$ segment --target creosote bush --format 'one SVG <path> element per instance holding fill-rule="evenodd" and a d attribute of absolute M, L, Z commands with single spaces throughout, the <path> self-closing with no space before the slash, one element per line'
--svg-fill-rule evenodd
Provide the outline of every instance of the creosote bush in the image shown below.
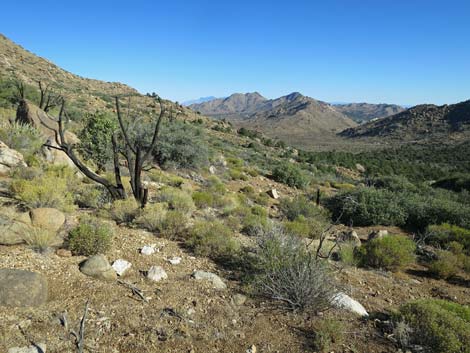
<path fill-rule="evenodd" d="M 214 259 L 221 259 L 230 258 L 236 255 L 239 250 L 239 244 L 233 237 L 232 231 L 222 223 L 218 221 L 201 221 L 196 223 L 190 231 L 186 241 L 186 245 L 193 250 L 196 255 L 201 256 L 208 256 Z"/>
<path fill-rule="evenodd" d="M 437 259 L 431 262 L 428 266 L 430 273 L 439 278 L 443 279 L 447 279 L 452 277 L 456 275 L 459 271 L 461 264 L 460 258 L 456 255 L 450 251 L 440 250 L 437 254 Z"/>
<path fill-rule="evenodd" d="M 163 203 L 157 203 L 155 204 L 151 204 L 139 211 L 138 217 L 134 220 L 134 224 L 153 232 L 157 232 L 169 239 L 173 239 L 177 237 L 181 237 L 185 232 L 187 227 L 188 216 L 180 211 L 169 210 L 167 204 Z"/>
<path fill-rule="evenodd" d="M 259 294 L 284 303 L 287 307 L 293 310 L 306 310 L 319 311 L 327 309 L 331 304 L 331 300 L 336 292 L 336 285 L 327 262 L 316 258 L 314 254 L 310 253 L 300 239 L 289 234 L 278 224 L 272 224 L 269 228 L 260 232 L 258 238 L 257 258 L 254 263 L 255 275 L 253 284 L 255 289 Z"/>
<path fill-rule="evenodd" d="M 384 269 L 386 270 L 397 271 L 414 262 L 416 245 L 414 241 L 405 236 L 399 235 L 391 235 L 370 240 L 363 246 L 358 249 L 358 255 L 360 258 L 360 262 L 363 266 L 367 266 Z"/>
<path fill-rule="evenodd" d="M 410 337 L 411 343 L 424 346 L 429 352 L 436 353 L 470 353 L 470 307 L 443 300 L 433 299 L 421 299 L 406 304 L 401 307 L 396 320 L 406 323 L 411 329 Z"/>
<path fill-rule="evenodd" d="M 343 323 L 336 319 L 329 318 L 318 321 L 314 324 L 314 347 L 316 351 L 323 352 L 332 352 L 332 347 L 341 345 L 344 340 L 344 333 L 345 329 Z"/>
<path fill-rule="evenodd" d="M 110 249 L 112 236 L 112 230 L 110 226 L 98 219 L 90 216 L 86 216 L 81 218 L 78 226 L 70 231 L 68 239 L 68 248 L 75 254 L 88 256 L 96 254 L 105 253 Z"/>
<path fill-rule="evenodd" d="M 156 199 L 159 202 L 167 203 L 170 210 L 171 209 L 186 214 L 191 214 L 195 209 L 195 205 L 191 195 L 182 190 L 175 188 L 170 187 L 166 187 L 158 192 Z"/>
<path fill-rule="evenodd" d="M 129 198 L 124 200 L 117 200 L 113 202 L 111 206 L 110 213 L 112 219 L 119 223 L 129 223 L 133 221 L 138 214 L 140 208 L 134 198 Z"/>

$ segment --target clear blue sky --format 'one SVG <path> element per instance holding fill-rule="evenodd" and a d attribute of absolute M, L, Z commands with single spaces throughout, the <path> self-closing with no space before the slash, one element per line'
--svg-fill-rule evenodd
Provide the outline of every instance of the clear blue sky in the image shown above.
<path fill-rule="evenodd" d="M 387 102 L 403 104 L 431 103 L 444 104 L 470 99 L 470 1 L 440 0 L 342 0 L 316 1 L 312 0 L 268 1 L 261 0 L 213 1 L 186 1 L 174 0 L 160 1 L 82 0 L 42 1 L 2 1 L 0 16 L 0 32 L 33 52 L 49 59 L 68 70 L 86 77 L 127 83 L 144 93 L 154 91 L 166 98 L 179 101 L 211 95 L 225 96 L 235 92 L 257 91 L 270 98 L 298 91 L 315 98 L 327 101 L 360 102 Z"/>

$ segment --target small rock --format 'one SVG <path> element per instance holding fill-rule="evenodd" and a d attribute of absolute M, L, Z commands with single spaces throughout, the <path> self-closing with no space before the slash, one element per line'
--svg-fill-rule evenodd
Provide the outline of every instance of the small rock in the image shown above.
<path fill-rule="evenodd" d="M 111 266 L 105 256 L 101 254 L 97 254 L 99 255 L 94 255 L 90 257 L 86 260 L 80 264 L 80 271 L 86 275 L 99 279 L 104 280 L 116 280 L 117 276 L 115 270 Z"/>
<path fill-rule="evenodd" d="M 344 293 L 340 292 L 333 297 L 332 303 L 336 308 L 344 309 L 357 314 L 364 317 L 369 316 L 369 315 L 365 309 L 360 303 Z"/>
<path fill-rule="evenodd" d="M 38 273 L 24 270 L 12 269 L 0 269 L 0 306 L 21 307 L 34 307 L 42 305 L 47 301 L 48 295 L 48 286 L 47 279 L 42 275 Z"/>
<path fill-rule="evenodd" d="M 257 351 L 257 349 L 255 345 L 251 345 L 246 351 L 246 353 L 256 353 Z"/>
<path fill-rule="evenodd" d="M 152 266 L 149 270 L 147 274 L 147 278 L 153 281 L 160 281 L 169 277 L 163 268 L 159 266 Z"/>
<path fill-rule="evenodd" d="M 388 236 L 388 231 L 386 230 L 377 230 L 379 231 L 374 231 L 369 234 L 368 239 L 368 240 L 379 239 L 383 238 L 384 236 Z"/>
<path fill-rule="evenodd" d="M 132 264 L 131 263 L 127 261 L 122 259 L 117 259 L 119 260 L 114 261 L 112 265 L 112 267 L 116 272 L 118 276 L 123 276 L 126 271 L 131 268 Z"/>
<path fill-rule="evenodd" d="M 65 257 L 65 258 L 73 256 L 71 251 L 66 249 L 60 248 L 61 249 L 57 249 L 55 253 L 56 253 L 57 256 L 61 257 Z"/>
<path fill-rule="evenodd" d="M 156 248 L 155 245 L 145 245 L 141 250 L 141 254 L 146 255 L 150 255 L 156 252 Z"/>
<path fill-rule="evenodd" d="M 30 211 L 31 222 L 33 226 L 49 230 L 56 232 L 60 229 L 65 222 L 65 215 L 60 211 L 56 209 L 52 208 L 38 208 Z"/>
<path fill-rule="evenodd" d="M 173 265 L 177 265 L 181 263 L 182 258 L 180 257 L 173 257 L 169 259 L 168 258 L 168 262 Z"/>
<path fill-rule="evenodd" d="M 211 174 L 216 174 L 217 170 L 216 169 L 212 164 L 209 168 L 210 175 Z"/>
<path fill-rule="evenodd" d="M 362 165 L 358 163 L 355 166 L 357 171 L 361 173 L 365 173 L 366 172 L 366 168 Z"/>
<path fill-rule="evenodd" d="M 349 230 L 351 231 L 341 233 L 338 237 L 338 241 L 340 242 L 344 242 L 351 243 L 356 247 L 362 246 L 361 245 L 361 241 L 356 231 L 352 230 Z"/>
<path fill-rule="evenodd" d="M 270 197 L 274 199 L 278 199 L 279 197 L 279 195 L 276 189 L 272 189 L 267 192 L 267 193 Z"/>
<path fill-rule="evenodd" d="M 46 353 L 46 344 L 44 343 L 40 343 L 26 347 L 14 347 L 9 349 L 7 353 Z"/>
<path fill-rule="evenodd" d="M 246 301 L 247 297 L 245 295 L 239 294 L 235 294 L 234 296 L 233 294 L 232 300 L 231 300 L 234 305 L 239 306 L 243 305 Z"/>
<path fill-rule="evenodd" d="M 217 289 L 226 289 L 227 287 L 226 285 L 220 277 L 213 273 L 204 271 L 195 271 L 192 275 L 193 278 L 197 280 L 203 280 L 211 282 L 214 288 Z"/>

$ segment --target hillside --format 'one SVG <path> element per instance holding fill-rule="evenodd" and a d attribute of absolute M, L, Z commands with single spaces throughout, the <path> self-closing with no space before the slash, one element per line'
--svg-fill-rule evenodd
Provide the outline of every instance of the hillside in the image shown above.
<path fill-rule="evenodd" d="M 30 86 L 34 90 L 38 89 L 38 80 L 66 98 L 70 115 L 75 116 L 98 111 L 114 111 L 114 96 L 132 97 L 133 108 L 140 111 L 153 104 L 154 99 L 140 93 L 134 88 L 119 82 L 107 82 L 94 79 L 84 78 L 64 70 L 48 60 L 34 54 L 0 34 L 0 83 L 7 83 L 13 80 L 20 81 Z M 192 111 L 166 100 L 163 102 L 187 117 L 194 117 L 195 115 Z"/>
<path fill-rule="evenodd" d="M 337 140 L 335 133 L 357 125 L 356 123 L 327 103 L 305 96 L 297 92 L 275 99 L 267 99 L 256 92 L 244 94 L 234 94 L 224 99 L 219 99 L 204 103 L 189 106 L 193 109 L 209 116 L 220 119 L 226 119 L 237 126 L 260 131 L 271 137 L 280 139 L 298 147 L 310 147 L 316 144 L 331 143 Z"/>
<path fill-rule="evenodd" d="M 348 104 L 335 104 L 335 109 L 339 111 L 353 120 L 359 123 L 361 123 L 376 119 L 387 117 L 401 112 L 406 109 L 398 105 L 390 104 L 380 104 L 358 103 L 350 103 Z"/>
<path fill-rule="evenodd" d="M 433 105 L 421 105 L 414 107 L 395 115 L 367 123 L 344 131 L 340 133 L 341 136 L 354 139 L 379 139 L 385 142 L 440 142 L 450 142 L 456 140 L 461 140 L 470 136 L 470 100 L 456 104 L 439 106 Z"/>

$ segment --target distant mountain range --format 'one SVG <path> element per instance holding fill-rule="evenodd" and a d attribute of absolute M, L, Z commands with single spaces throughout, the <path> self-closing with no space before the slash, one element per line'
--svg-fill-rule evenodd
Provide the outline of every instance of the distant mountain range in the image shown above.
<path fill-rule="evenodd" d="M 213 96 L 210 96 L 206 97 L 201 97 L 197 99 L 189 100 L 182 102 L 182 105 L 185 106 L 189 106 L 193 104 L 197 104 L 211 101 L 216 99 L 218 98 Z"/>
<path fill-rule="evenodd" d="M 470 100 L 455 104 L 439 106 L 427 104 L 414 107 L 392 116 L 380 119 L 352 128 L 346 129 L 338 135 L 354 139 L 379 139 L 385 142 L 391 142 L 395 141 L 404 142 L 431 142 L 446 143 L 470 138 Z"/>
<path fill-rule="evenodd" d="M 295 145 L 308 146 L 314 141 L 334 139 L 336 134 L 341 131 L 356 126 L 358 122 L 368 121 L 372 119 L 386 117 L 405 109 L 396 105 L 359 103 L 334 105 L 308 97 L 296 92 L 274 99 L 267 99 L 257 92 L 252 93 L 235 93 L 228 97 L 215 99 L 188 106 L 192 109 L 210 117 L 228 120 L 236 125 L 260 131 L 269 136 L 280 138 Z"/>

